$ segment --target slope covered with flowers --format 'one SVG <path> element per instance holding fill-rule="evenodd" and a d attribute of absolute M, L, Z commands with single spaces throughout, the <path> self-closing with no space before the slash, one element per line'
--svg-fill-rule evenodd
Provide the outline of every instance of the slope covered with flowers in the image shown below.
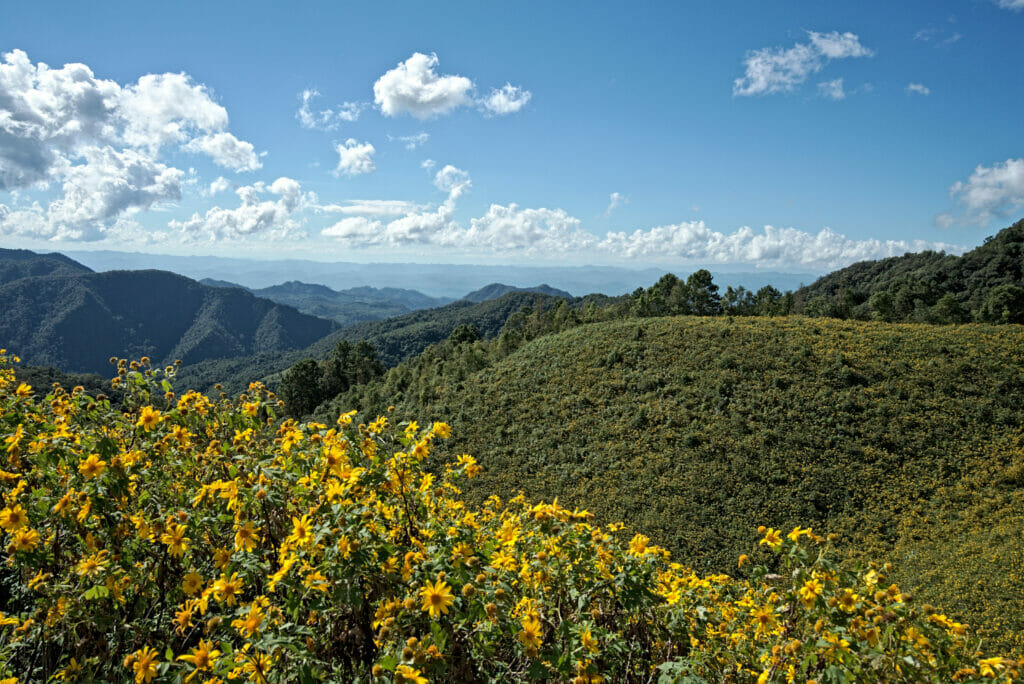
<path fill-rule="evenodd" d="M 842 568 L 831 560 L 832 540 L 800 527 L 787 533 L 762 527 L 735 575 L 701 576 L 679 565 L 642 535 L 623 536 L 620 524 L 600 525 L 585 511 L 494 497 L 477 507 L 461 500 L 458 485 L 480 471 L 472 456 L 446 454 L 447 424 L 396 423 L 387 416 L 357 427 L 346 413 L 333 425 L 277 420 L 278 401 L 258 384 L 236 400 L 211 401 L 195 392 L 175 395 L 166 370 L 121 362 L 117 382 L 127 391 L 121 409 L 79 390 L 41 390 L 14 382 L 7 357 L 0 354 L 0 431 L 2 452 L 0 525 L 8 561 L 0 571 L 0 681 L 68 680 L 227 682 L 342 681 L 803 681 L 978 681 L 1016 677 L 1020 662 L 979 651 L 969 628 L 914 600 L 887 579 L 888 567 Z"/>

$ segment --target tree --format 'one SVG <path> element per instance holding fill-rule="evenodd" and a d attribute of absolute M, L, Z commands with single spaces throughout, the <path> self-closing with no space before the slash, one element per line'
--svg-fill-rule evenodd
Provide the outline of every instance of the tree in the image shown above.
<path fill-rule="evenodd" d="M 692 314 L 702 316 L 713 316 L 722 313 L 721 298 L 718 292 L 719 288 L 713 282 L 711 273 L 705 269 L 700 269 L 689 276 L 686 282 Z"/>
<path fill-rule="evenodd" d="M 322 387 L 322 372 L 318 363 L 313 359 L 305 359 L 293 366 L 285 375 L 281 382 L 279 389 L 279 395 L 285 403 L 286 411 L 291 417 L 299 417 L 310 415 L 323 400 Z"/>
<path fill-rule="evenodd" d="M 1024 323 L 1024 289 L 1016 285 L 1010 284 L 1003 284 L 992 289 L 986 297 L 977 315 L 978 319 L 983 322 L 996 323 Z"/>

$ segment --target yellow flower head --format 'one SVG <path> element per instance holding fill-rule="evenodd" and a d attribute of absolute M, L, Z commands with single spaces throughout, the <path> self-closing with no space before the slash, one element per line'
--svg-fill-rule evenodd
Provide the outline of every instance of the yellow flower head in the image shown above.
<path fill-rule="evenodd" d="M 136 424 L 139 427 L 143 427 L 146 431 L 150 431 L 158 425 L 162 419 L 161 412 L 150 405 L 142 408 L 140 415 Z"/>
<path fill-rule="evenodd" d="M 408 665 L 400 664 L 395 669 L 395 680 L 396 684 L 428 684 L 428 680 L 422 676 L 420 670 L 414 668 Z"/>
<path fill-rule="evenodd" d="M 194 672 L 188 679 L 192 678 L 196 672 L 212 670 L 216 662 L 217 658 L 221 655 L 221 651 L 214 649 L 212 643 L 201 639 L 197 647 L 193 649 L 191 654 L 181 655 L 178 659 L 189 663 L 194 667 Z"/>
<path fill-rule="evenodd" d="M 136 684 L 144 684 L 153 680 L 157 674 L 157 667 L 159 663 L 156 650 L 148 646 L 135 652 L 129 656 L 134 673 Z"/>
<path fill-rule="evenodd" d="M 9 546 L 9 550 L 14 551 L 33 551 L 38 544 L 41 536 L 34 529 L 26 527 L 21 527 L 12 536 L 11 542 Z"/>
<path fill-rule="evenodd" d="M 539 620 L 532 616 L 525 616 L 521 622 L 522 630 L 518 633 L 518 638 L 528 650 L 535 652 L 541 647 L 543 627 Z"/>
<path fill-rule="evenodd" d="M 448 607 L 453 603 L 454 599 L 451 592 L 451 588 L 444 580 L 439 580 L 434 583 L 429 582 L 419 591 L 422 601 L 422 610 L 427 611 L 431 618 L 436 618 L 439 614 L 448 614 Z"/>
<path fill-rule="evenodd" d="M 782 542 L 781 532 L 772 528 L 768 528 L 759 544 L 768 546 L 773 550 L 777 550 L 780 546 Z"/>
<path fill-rule="evenodd" d="M 0 510 L 0 527 L 6 531 L 12 532 L 23 526 L 27 525 L 29 520 L 26 512 L 20 504 L 17 504 L 12 507 L 6 507 Z"/>
<path fill-rule="evenodd" d="M 79 464 L 78 469 L 83 476 L 90 479 L 101 475 L 107 467 L 107 463 L 99 458 L 98 454 L 92 454 Z"/>

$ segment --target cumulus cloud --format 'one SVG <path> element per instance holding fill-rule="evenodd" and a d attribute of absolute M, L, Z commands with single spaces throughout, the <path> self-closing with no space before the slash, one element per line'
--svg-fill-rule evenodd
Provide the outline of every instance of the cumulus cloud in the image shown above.
<path fill-rule="evenodd" d="M 922 84 L 913 82 L 906 85 L 906 90 L 907 94 L 916 94 L 925 96 L 930 95 L 930 88 Z"/>
<path fill-rule="evenodd" d="M 845 99 L 846 95 L 843 83 L 843 78 L 838 78 L 833 80 L 820 83 L 818 85 L 819 94 L 823 97 L 836 101 Z"/>
<path fill-rule="evenodd" d="M 341 174 L 352 176 L 373 172 L 375 168 L 372 158 L 375 152 L 374 146 L 368 142 L 361 143 L 350 137 L 344 144 L 337 144 L 335 148 L 339 156 L 339 161 L 335 171 L 336 175 Z"/>
<path fill-rule="evenodd" d="M 436 54 L 427 55 L 417 52 L 381 76 L 374 84 L 374 100 L 384 115 L 391 117 L 408 114 L 422 120 L 448 113 L 458 107 L 470 104 L 473 84 L 469 78 L 456 75 L 437 75 L 436 68 L 439 61 Z"/>
<path fill-rule="evenodd" d="M 172 221 L 167 225 L 188 241 L 218 240 L 248 237 L 256 235 L 272 239 L 278 239 L 299 233 L 300 221 L 294 216 L 298 211 L 315 203 L 316 199 L 312 193 L 303 193 L 299 182 L 283 176 L 268 186 L 262 182 L 240 187 L 235 191 L 241 203 L 236 208 L 213 207 L 202 215 L 195 213 L 185 221 Z M 264 198 L 268 194 L 277 198 Z"/>
<path fill-rule="evenodd" d="M 1021 11 L 1024 7 L 1024 0 L 995 0 L 996 4 L 1001 8 L 1016 11 Z"/>
<path fill-rule="evenodd" d="M 450 231 L 443 239 L 453 246 L 469 246 L 489 249 L 501 252 L 515 251 L 544 254 L 574 252 L 589 249 L 597 243 L 595 236 L 581 229 L 581 221 L 561 209 L 533 208 L 520 208 L 516 203 L 505 206 L 496 204 L 491 206 L 485 215 L 472 219 L 468 229 Z"/>
<path fill-rule="evenodd" d="M 221 176 L 216 179 L 212 182 L 209 185 L 202 193 L 205 196 L 213 196 L 225 191 L 231 187 L 231 182 L 227 179 Z"/>
<path fill-rule="evenodd" d="M 328 108 L 315 111 L 311 108 L 311 102 L 321 94 L 315 89 L 306 89 L 299 94 L 300 108 L 296 113 L 296 117 L 302 126 L 309 129 L 315 129 L 329 131 L 337 129 L 341 123 L 351 123 L 357 121 L 361 113 L 369 104 L 364 102 L 346 102 L 334 108 Z"/>
<path fill-rule="evenodd" d="M 532 99 L 532 92 L 506 82 L 506 85 L 499 89 L 492 89 L 489 95 L 480 100 L 480 105 L 489 115 L 507 115 L 520 111 Z"/>
<path fill-rule="evenodd" d="M 609 203 L 604 213 L 605 216 L 609 216 L 616 208 L 625 203 L 628 203 L 628 198 L 617 192 L 612 192 L 609 196 Z"/>
<path fill-rule="evenodd" d="M 240 140 L 227 131 L 214 134 L 193 139 L 183 146 L 184 150 L 192 152 L 201 152 L 206 154 L 217 164 L 223 167 L 231 169 L 237 172 L 254 171 L 263 167 L 251 143 Z"/>
<path fill-rule="evenodd" d="M 190 77 L 183 73 L 169 74 L 150 74 L 142 76 L 135 85 L 130 86 L 122 92 L 117 112 L 125 123 L 123 138 L 129 145 L 154 151 L 165 145 L 185 142 L 198 132 L 206 133 L 223 130 L 229 124 L 226 109 L 214 102 L 205 86 L 193 84 Z"/>
<path fill-rule="evenodd" d="M 791 92 L 806 81 L 809 76 L 822 70 L 830 60 L 873 56 L 874 52 L 860 43 L 859 37 L 854 33 L 833 31 L 828 33 L 808 32 L 809 42 L 797 44 L 790 48 L 764 48 L 748 52 L 744 60 L 745 76 L 735 79 L 733 87 L 733 96 L 745 96 Z"/>
<path fill-rule="evenodd" d="M 815 269 L 834 269 L 867 259 L 876 259 L 929 249 L 954 251 L 962 249 L 954 245 L 921 241 L 885 240 L 853 240 L 826 227 L 815 234 L 792 228 L 778 228 L 767 226 L 759 233 L 746 226 L 728 234 L 711 230 L 702 220 L 627 232 L 610 232 L 600 245 L 601 249 L 629 258 L 674 258 L 707 263 L 748 263 L 769 267 L 797 267 Z"/>
<path fill-rule="evenodd" d="M 64 192 L 44 208 L 9 210 L 2 230 L 10 232 L 13 214 L 18 214 L 36 232 L 53 238 L 91 240 L 126 231 L 131 214 L 180 197 L 186 174 L 161 162 L 162 151 L 168 146 L 208 155 L 215 163 L 237 170 L 251 170 L 261 166 L 252 145 L 227 132 L 228 115 L 204 85 L 194 83 L 186 73 L 147 74 L 127 86 L 97 77 L 87 65 L 74 63 L 55 69 L 43 63 L 32 63 L 25 52 L 13 49 L 0 59 L 0 191 L 12 192 L 57 186 Z"/>
<path fill-rule="evenodd" d="M 959 181 L 950 186 L 950 194 L 965 210 L 962 221 L 982 227 L 987 225 L 993 217 L 1004 217 L 1024 207 L 1024 159 L 1010 159 L 990 166 L 978 165 L 967 181 Z M 937 218 L 938 225 L 951 225 L 956 221 L 951 214 L 944 214 Z"/>
<path fill-rule="evenodd" d="M 71 166 L 64 175 L 63 196 L 49 204 L 48 217 L 57 238 L 93 240 L 104 237 L 103 229 L 119 216 L 149 208 L 159 202 L 180 199 L 184 172 L 157 162 L 134 150 L 115 151 L 109 148 L 94 148 L 83 152 L 87 163 Z"/>
<path fill-rule="evenodd" d="M 448 201 L 453 201 L 459 198 L 471 185 L 471 180 L 470 176 L 467 172 L 452 165 L 447 165 L 435 174 L 434 185 L 440 190 L 449 193 L 449 197 Z"/>

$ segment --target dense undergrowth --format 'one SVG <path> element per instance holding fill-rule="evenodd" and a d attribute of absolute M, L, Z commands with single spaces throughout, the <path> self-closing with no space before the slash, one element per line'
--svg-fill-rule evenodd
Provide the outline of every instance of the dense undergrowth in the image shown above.
<path fill-rule="evenodd" d="M 451 428 L 437 421 L 426 428 L 384 417 L 356 426 L 348 412 L 329 425 L 276 420 L 279 402 L 259 384 L 237 399 L 213 402 L 193 391 L 177 396 L 168 380 L 174 371 L 121 362 L 117 383 L 125 393 L 120 411 L 79 389 L 40 391 L 18 382 L 0 354 L 0 423 L 4 452 L 0 519 L 8 560 L 1 571 L 0 672 L 5 681 L 264 682 L 303 681 L 721 681 L 977 681 L 1015 677 L 1022 663 L 980 650 L 971 629 L 892 584 L 890 566 L 836 564 L 832 538 L 798 527 L 787 534 L 771 528 L 750 531 L 734 577 L 688 571 L 642 534 L 625 533 L 620 524 L 599 525 L 587 511 L 493 496 L 478 506 L 462 500 L 458 487 L 480 474 L 475 459 L 444 446 Z"/>

